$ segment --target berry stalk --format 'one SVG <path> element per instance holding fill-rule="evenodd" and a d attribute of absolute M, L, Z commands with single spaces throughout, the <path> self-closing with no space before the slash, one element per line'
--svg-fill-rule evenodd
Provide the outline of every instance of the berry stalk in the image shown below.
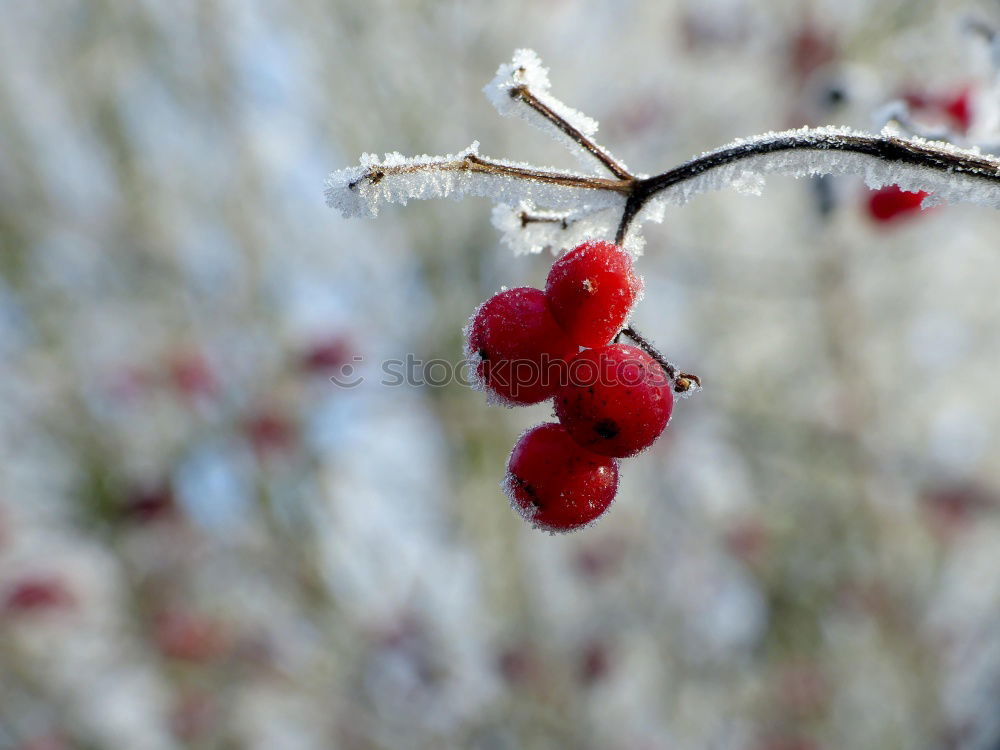
<path fill-rule="evenodd" d="M 671 363 L 643 336 L 634 328 L 634 327 L 630 325 L 622 329 L 620 333 L 628 338 L 647 354 L 655 360 L 665 372 L 673 385 L 674 393 L 687 393 L 701 388 L 701 379 L 697 375 L 680 371 L 676 366 Z"/>

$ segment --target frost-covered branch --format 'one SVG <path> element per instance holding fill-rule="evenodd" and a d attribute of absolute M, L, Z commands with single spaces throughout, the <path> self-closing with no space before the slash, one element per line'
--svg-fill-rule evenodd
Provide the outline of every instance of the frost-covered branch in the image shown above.
<path fill-rule="evenodd" d="M 381 202 L 405 203 L 410 199 L 474 196 L 489 197 L 499 204 L 493 211 L 493 223 L 503 234 L 503 240 L 518 252 L 537 252 L 547 247 L 558 249 L 587 239 L 614 236 L 616 241 L 638 254 L 643 242 L 632 229 L 645 220 L 661 221 L 666 205 L 681 205 L 700 193 L 727 187 L 759 195 L 767 175 L 809 176 L 827 174 L 858 174 L 872 187 L 896 184 L 905 190 L 928 192 L 924 206 L 945 202 L 971 202 L 1000 209 L 1000 159 L 980 151 L 915 136 L 905 137 L 887 128 L 877 135 L 840 128 L 804 128 L 738 140 L 652 177 L 637 177 L 594 140 L 599 124 L 550 95 L 548 73 L 531 50 L 517 50 L 511 63 L 502 65 L 484 91 L 502 116 L 520 116 L 584 157 L 587 166 L 601 166 L 614 176 L 610 178 L 488 158 L 478 154 L 478 143 L 455 155 L 407 158 L 399 154 L 363 155 L 359 166 L 333 173 L 327 181 L 327 202 L 347 216 L 377 215 Z"/>
<path fill-rule="evenodd" d="M 363 154 L 360 166 L 332 173 L 327 181 L 326 197 L 329 205 L 340 210 L 345 217 L 368 215 L 376 216 L 381 202 L 406 204 L 408 200 L 450 197 L 483 196 L 508 201 L 513 199 L 528 200 L 557 208 L 570 208 L 592 203 L 610 205 L 617 201 L 623 202 L 631 189 L 631 181 L 598 177 L 560 170 L 540 168 L 528 164 L 491 159 L 478 154 L 478 142 L 458 154 L 439 157 L 426 156 L 407 158 L 398 153 L 386 154 L 381 161 L 376 155 Z"/>
<path fill-rule="evenodd" d="M 653 201 L 680 205 L 699 193 L 730 186 L 745 192 L 759 193 L 767 174 L 799 176 L 827 174 L 861 174 L 871 188 L 895 183 L 905 190 L 929 192 L 925 205 L 946 202 L 968 202 L 1000 209 L 1000 159 L 983 154 L 976 149 L 963 149 L 942 141 L 928 141 L 917 137 L 901 138 L 888 131 L 875 135 L 835 128 L 803 128 L 739 141 L 702 155 L 664 173 L 637 181 L 632 190 L 616 235 L 617 241 L 622 241 L 631 223 L 645 206 Z"/>

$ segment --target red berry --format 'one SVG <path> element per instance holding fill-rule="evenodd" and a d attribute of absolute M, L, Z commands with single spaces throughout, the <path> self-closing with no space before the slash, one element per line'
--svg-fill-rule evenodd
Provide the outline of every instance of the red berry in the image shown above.
<path fill-rule="evenodd" d="M 951 117 L 957 129 L 962 133 L 966 133 L 972 124 L 973 116 L 971 97 L 972 91 L 967 87 L 958 91 L 951 96 L 943 99 L 941 105 L 944 112 Z"/>
<path fill-rule="evenodd" d="M 538 677 L 541 672 L 538 656 L 530 643 L 522 643 L 503 649 L 497 659 L 497 667 L 500 674 L 508 683 L 519 685 L 530 683 Z"/>
<path fill-rule="evenodd" d="M 272 407 L 266 407 L 252 415 L 244 424 L 245 433 L 258 456 L 262 457 L 287 452 L 294 448 L 297 440 L 297 427 L 292 420 L 281 411 Z"/>
<path fill-rule="evenodd" d="M 185 661 L 198 662 L 205 662 L 218 657 L 224 653 L 228 645 L 228 637 L 222 624 L 215 620 L 179 611 L 167 611 L 158 615 L 154 623 L 154 638 L 161 652 L 169 658 Z"/>
<path fill-rule="evenodd" d="M 614 459 L 590 453 L 576 444 L 561 425 L 547 423 L 535 427 L 523 434 L 515 446 L 510 457 L 504 487 L 515 509 L 537 528 L 550 531 L 569 531 L 586 525 L 604 513 L 614 499 L 618 484 L 618 465 Z"/>
<path fill-rule="evenodd" d="M 578 672 L 579 680 L 582 684 L 589 686 L 601 681 L 608 676 L 612 668 L 612 655 L 608 646 L 601 641 L 595 640 L 584 646 L 580 655 Z"/>
<path fill-rule="evenodd" d="M 653 358 L 638 348 L 620 343 L 581 352 L 568 365 L 568 384 L 560 387 L 555 396 L 555 413 L 569 434 L 581 446 L 600 455 L 620 457 L 632 456 L 650 446 L 660 435 L 668 423 L 673 407 L 673 395 L 670 382 L 662 368 Z"/>
<path fill-rule="evenodd" d="M 553 264 L 546 281 L 546 297 L 553 316 L 574 343 L 582 346 L 593 347 L 606 345 L 624 325 L 631 309 L 642 290 L 642 279 L 634 273 L 631 255 L 617 246 L 603 240 L 581 244 L 561 257 Z"/>
<path fill-rule="evenodd" d="M 139 524 L 144 524 L 174 517 L 178 510 L 173 489 L 168 482 L 162 482 L 158 484 L 137 487 L 127 496 L 122 508 L 122 515 L 127 519 Z"/>
<path fill-rule="evenodd" d="M 309 372 L 320 373 L 335 370 L 351 360 L 354 348 L 352 342 L 346 335 L 337 334 L 324 340 L 317 341 L 303 352 L 301 362 L 303 369 Z"/>
<path fill-rule="evenodd" d="M 466 352 L 476 363 L 476 376 L 482 389 L 506 404 L 530 404 L 542 401 L 552 396 L 567 360 L 579 350 L 565 335 L 549 312 L 544 293 L 537 289 L 524 287 L 506 290 L 495 295 L 478 308 L 466 329 Z"/>
<path fill-rule="evenodd" d="M 920 90 L 905 91 L 901 97 L 918 120 L 925 120 L 934 125 L 941 125 L 949 127 L 961 133 L 967 133 L 972 124 L 974 114 L 971 87 L 965 86 L 939 93 L 926 93 Z"/>
<path fill-rule="evenodd" d="M 217 388 L 217 382 L 208 361 L 200 353 L 193 351 L 176 354 L 169 363 L 169 373 L 172 384 L 182 395 L 188 398 L 195 398 L 213 395 Z"/>
<path fill-rule="evenodd" d="M 792 36 L 789 48 L 788 62 L 792 73 L 799 82 L 805 81 L 817 70 L 829 64 L 837 58 L 838 52 L 836 40 L 830 31 L 816 25 L 812 21 L 807 21 L 796 29 Z"/>
<path fill-rule="evenodd" d="M 922 191 L 916 192 L 904 191 L 896 185 L 890 185 L 871 192 L 868 201 L 869 214 L 878 222 L 888 222 L 918 210 L 923 200 L 928 194 Z"/>
<path fill-rule="evenodd" d="M 25 613 L 71 609 L 77 600 L 62 579 L 48 576 L 27 577 L 17 582 L 6 594 L 3 604 L 3 609 L 9 612 Z"/>

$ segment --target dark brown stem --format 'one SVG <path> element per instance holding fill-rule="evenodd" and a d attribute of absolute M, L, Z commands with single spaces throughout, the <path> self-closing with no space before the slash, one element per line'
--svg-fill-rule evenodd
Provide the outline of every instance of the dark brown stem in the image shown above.
<path fill-rule="evenodd" d="M 620 331 L 619 336 L 624 335 L 630 339 L 659 364 L 673 384 L 674 391 L 678 393 L 684 393 L 696 387 L 701 387 L 701 380 L 697 375 L 681 372 L 660 353 L 651 343 L 630 325 Z"/>
<path fill-rule="evenodd" d="M 567 121 L 542 102 L 525 86 L 520 86 L 510 90 L 511 97 L 519 99 L 538 113 L 575 142 L 584 150 L 592 156 L 614 175 L 621 180 L 631 181 L 636 178 L 620 163 L 604 149 Z"/>
<path fill-rule="evenodd" d="M 521 210 L 516 215 L 523 229 L 530 224 L 542 223 L 549 224 L 558 224 L 562 230 L 566 230 L 576 222 L 587 216 L 587 214 L 575 211 L 555 211 Z"/>
<path fill-rule="evenodd" d="M 943 174 L 965 175 L 995 186 L 1000 186 L 1000 161 L 994 158 L 964 153 L 957 153 L 926 143 L 921 143 L 886 135 L 833 134 L 804 129 L 793 134 L 778 135 L 771 139 L 757 139 L 746 144 L 725 148 L 700 156 L 664 173 L 636 181 L 632 187 L 616 235 L 616 244 L 622 244 L 631 223 L 645 204 L 663 190 L 700 176 L 711 170 L 762 155 L 799 150 L 810 151 L 835 151 L 865 155 L 887 162 L 919 167 Z"/>

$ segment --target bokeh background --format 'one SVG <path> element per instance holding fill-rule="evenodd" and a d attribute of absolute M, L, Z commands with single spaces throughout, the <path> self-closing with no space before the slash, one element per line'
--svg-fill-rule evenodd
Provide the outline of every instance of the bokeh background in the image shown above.
<path fill-rule="evenodd" d="M 0 748 L 24 750 L 201 748 L 779 750 L 1000 747 L 1000 260 L 997 213 L 964 205 L 895 213 L 856 180 L 770 180 L 761 198 L 729 191 L 700 197 L 645 229 L 645 297 L 634 320 L 679 365 L 704 377 L 705 391 L 680 404 L 664 438 L 624 466 L 619 500 L 594 527 L 562 537 L 532 531 L 510 508 L 499 487 L 509 449 L 523 429 L 552 417 L 547 406 L 505 411 L 464 386 L 381 386 L 379 364 L 388 358 L 461 359 L 461 329 L 476 305 L 503 285 L 542 284 L 552 255 L 515 256 L 500 245 L 483 200 L 388 207 L 377 220 L 347 221 L 323 205 L 323 178 L 367 152 L 450 153 L 479 138 L 484 154 L 572 168 L 572 156 L 521 122 L 500 119 L 479 91 L 516 47 L 533 47 L 551 69 L 555 95 L 601 120 L 601 142 L 635 168 L 652 174 L 735 137 L 810 123 L 879 127 L 872 115 L 887 101 L 904 97 L 917 120 L 965 142 L 996 141 L 997 76 L 982 36 L 962 33 L 963 19 L 1000 22 L 997 2 L 736 0 L 462 2 L 458 0 L 4 0 L 0 12 Z M 366 382 L 339 389 L 328 378 L 352 361 Z"/>

